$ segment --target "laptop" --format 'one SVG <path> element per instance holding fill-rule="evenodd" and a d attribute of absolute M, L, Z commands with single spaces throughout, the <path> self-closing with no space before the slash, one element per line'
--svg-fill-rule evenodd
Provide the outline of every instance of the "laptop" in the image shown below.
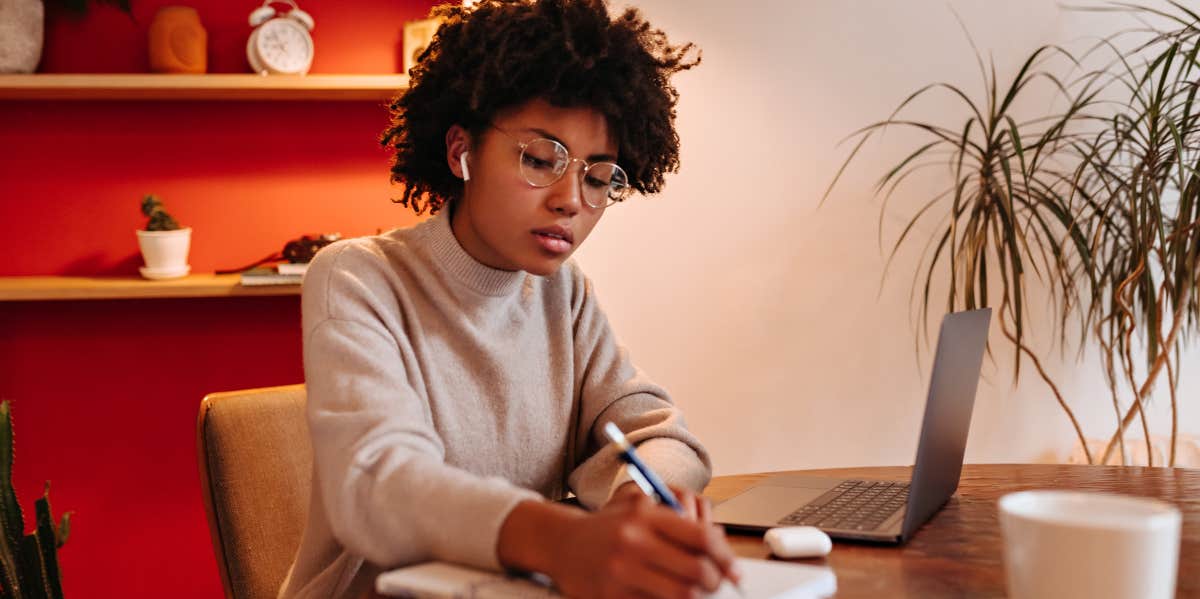
<path fill-rule="evenodd" d="M 714 507 L 713 520 L 731 530 L 760 532 L 778 526 L 816 526 L 835 538 L 903 544 L 946 503 L 958 486 L 991 315 L 991 308 L 947 314 L 942 320 L 912 478 L 909 482 L 861 480 L 785 474 L 771 476 Z"/>

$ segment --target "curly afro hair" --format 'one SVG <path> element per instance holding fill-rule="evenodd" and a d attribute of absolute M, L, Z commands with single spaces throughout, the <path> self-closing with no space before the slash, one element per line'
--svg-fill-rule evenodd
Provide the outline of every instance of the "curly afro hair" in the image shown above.
<path fill-rule="evenodd" d="M 539 98 L 561 107 L 588 107 L 603 113 L 619 145 L 619 162 L 631 178 L 630 185 L 642 194 L 658 193 L 665 173 L 679 170 L 678 139 L 674 124 L 678 93 L 668 80 L 672 74 L 700 64 L 699 51 L 690 59 L 694 44 L 671 45 L 663 31 L 651 28 L 637 9 L 629 8 L 617 19 L 610 18 L 605 0 L 483 0 L 470 9 L 447 4 L 434 10 L 444 20 L 426 51 L 410 73 L 410 87 L 391 103 L 392 125 L 383 133 L 380 144 L 395 149 L 390 181 L 404 185 L 403 196 L 392 201 L 411 207 L 416 213 L 435 213 L 462 194 L 463 184 L 448 168 L 445 157 L 445 134 L 452 125 L 459 124 L 473 136 L 480 135 L 497 112 Z"/>

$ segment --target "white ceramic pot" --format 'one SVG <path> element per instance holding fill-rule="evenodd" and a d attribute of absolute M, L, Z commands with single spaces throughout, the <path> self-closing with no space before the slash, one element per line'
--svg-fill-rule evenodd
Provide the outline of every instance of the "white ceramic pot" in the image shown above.
<path fill-rule="evenodd" d="M 42 0 L 0 0 L 0 73 L 31 73 L 35 71 L 41 58 L 44 33 L 44 6 Z"/>
<path fill-rule="evenodd" d="M 139 270 L 144 277 L 152 279 L 166 279 L 186 276 L 190 270 L 187 260 L 190 245 L 191 227 L 168 231 L 150 231 L 136 230 L 139 246 L 146 265 Z"/>

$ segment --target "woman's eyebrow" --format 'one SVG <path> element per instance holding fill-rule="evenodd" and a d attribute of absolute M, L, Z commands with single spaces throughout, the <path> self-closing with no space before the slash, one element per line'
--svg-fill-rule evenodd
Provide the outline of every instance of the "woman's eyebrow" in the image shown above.
<path fill-rule="evenodd" d="M 550 132 L 539 128 L 532 127 L 525 130 L 536 133 L 543 137 L 560 143 L 570 151 L 568 144 Z M 604 161 L 615 162 L 617 157 L 611 154 L 602 153 L 589 155 L 585 160 L 589 163 Z"/>

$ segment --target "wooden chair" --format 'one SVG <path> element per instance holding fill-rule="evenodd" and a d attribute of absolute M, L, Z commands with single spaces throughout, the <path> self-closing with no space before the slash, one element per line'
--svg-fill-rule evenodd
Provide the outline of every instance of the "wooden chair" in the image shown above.
<path fill-rule="evenodd" d="M 198 456 L 204 502 L 214 549 L 226 597 L 230 599 L 274 599 L 298 548 L 306 520 L 311 482 L 312 453 L 305 415 L 305 387 L 301 385 L 286 386 L 209 394 L 202 400 L 198 420 Z"/>

